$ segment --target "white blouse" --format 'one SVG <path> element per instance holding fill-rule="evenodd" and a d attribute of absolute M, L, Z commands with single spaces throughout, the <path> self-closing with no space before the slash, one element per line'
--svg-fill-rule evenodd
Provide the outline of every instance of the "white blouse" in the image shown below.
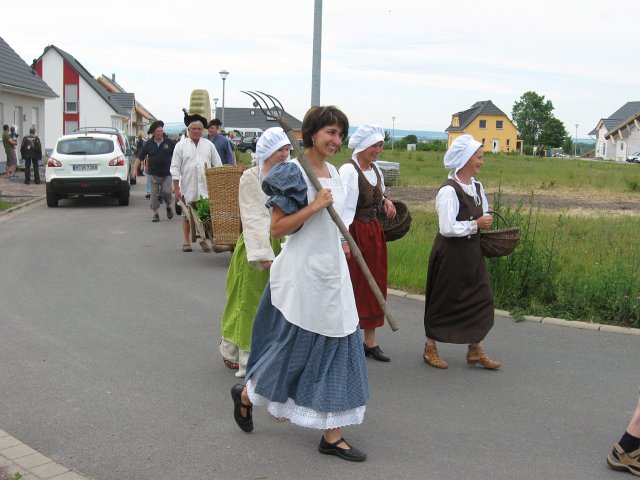
<path fill-rule="evenodd" d="M 275 258 L 270 239 L 271 217 L 271 210 L 264 205 L 270 198 L 261 190 L 261 181 L 259 177 L 260 167 L 256 166 L 248 170 L 244 171 L 240 179 L 239 192 L 240 213 L 247 258 L 248 262 L 255 268 L 262 270 L 261 261 L 273 261 Z"/>
<path fill-rule="evenodd" d="M 176 146 L 173 153 L 170 171 L 173 180 L 179 180 L 180 184 L 180 189 L 184 197 L 186 202 L 193 202 L 199 200 L 201 197 L 208 198 L 208 190 L 205 172 L 205 168 L 223 166 L 220 157 L 212 142 L 201 139 L 196 145 L 191 138 L 183 138 Z"/>
<path fill-rule="evenodd" d="M 439 230 L 440 234 L 446 237 L 463 237 L 468 235 L 477 233 L 477 225 L 475 220 L 456 220 L 460 206 L 455 190 L 452 186 L 447 185 L 441 188 L 436 197 L 436 209 L 439 219 Z M 488 209 L 488 202 L 482 184 L 472 177 L 470 185 L 463 184 L 455 178 L 451 178 L 459 184 L 465 193 L 471 197 L 475 197 L 475 184 L 480 185 L 480 197 L 483 213 L 487 213 Z"/>
<path fill-rule="evenodd" d="M 358 173 L 355 167 L 349 162 L 341 166 L 339 171 L 345 190 L 345 203 L 343 213 L 341 217 L 344 223 L 347 228 L 353 221 L 357 205 L 359 195 L 358 178 Z M 372 163 L 372 168 L 367 171 L 362 171 L 368 182 L 374 187 L 377 183 L 377 178 L 374 169 L 377 169 L 380 175 L 382 192 L 384 193 L 385 189 L 383 174 L 375 163 Z"/>

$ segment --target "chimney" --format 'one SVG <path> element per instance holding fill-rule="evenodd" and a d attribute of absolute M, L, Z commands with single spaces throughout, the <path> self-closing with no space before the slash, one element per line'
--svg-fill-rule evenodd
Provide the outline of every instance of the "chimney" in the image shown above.
<path fill-rule="evenodd" d="M 112 73 L 112 77 L 111 79 L 113 83 L 115 83 L 115 79 L 116 77 L 115 73 Z"/>

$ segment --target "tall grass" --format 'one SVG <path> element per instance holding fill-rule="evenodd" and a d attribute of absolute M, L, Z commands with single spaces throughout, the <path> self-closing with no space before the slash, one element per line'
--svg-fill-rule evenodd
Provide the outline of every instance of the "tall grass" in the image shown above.
<path fill-rule="evenodd" d="M 530 206 L 502 206 L 500 212 L 510 223 L 521 227 L 521 240 L 513 253 L 506 257 L 486 260 L 492 280 L 496 307 L 511 311 L 517 316 L 525 314 L 549 316 L 611 324 L 640 327 L 640 256 L 637 252 L 634 239 L 640 227 L 640 219 L 636 217 L 620 217 L 598 218 L 545 213 Z M 424 294 L 428 258 L 438 225 L 436 212 L 414 210 L 411 231 L 402 239 L 388 244 L 389 256 L 389 286 Z"/>

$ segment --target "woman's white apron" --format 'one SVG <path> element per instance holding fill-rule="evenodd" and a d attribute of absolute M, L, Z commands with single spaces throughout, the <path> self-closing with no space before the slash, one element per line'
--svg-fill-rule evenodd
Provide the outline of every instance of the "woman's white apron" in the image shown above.
<path fill-rule="evenodd" d="M 275 260 L 271 268 L 270 279 L 272 304 L 280 311 L 289 322 L 309 331 L 331 337 L 342 337 L 353 333 L 358 326 L 359 320 L 347 264 L 341 245 L 339 231 L 326 209 L 313 215 L 296 233 L 288 236 L 281 253 Z M 336 211 L 341 214 L 344 204 L 345 194 L 340 177 L 334 166 L 328 164 L 332 178 L 319 178 L 322 187 L 331 189 Z M 301 170 L 308 187 L 308 204 L 313 202 L 316 192 L 297 160 L 292 160 Z"/>

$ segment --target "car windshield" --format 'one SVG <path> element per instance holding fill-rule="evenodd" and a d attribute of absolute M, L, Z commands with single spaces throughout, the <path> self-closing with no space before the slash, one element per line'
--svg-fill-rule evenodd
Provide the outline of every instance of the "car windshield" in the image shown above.
<path fill-rule="evenodd" d="M 58 153 L 70 155 L 97 155 L 111 153 L 114 151 L 114 146 L 113 141 L 107 139 L 87 138 L 74 138 L 76 139 L 61 140 L 56 147 Z"/>

